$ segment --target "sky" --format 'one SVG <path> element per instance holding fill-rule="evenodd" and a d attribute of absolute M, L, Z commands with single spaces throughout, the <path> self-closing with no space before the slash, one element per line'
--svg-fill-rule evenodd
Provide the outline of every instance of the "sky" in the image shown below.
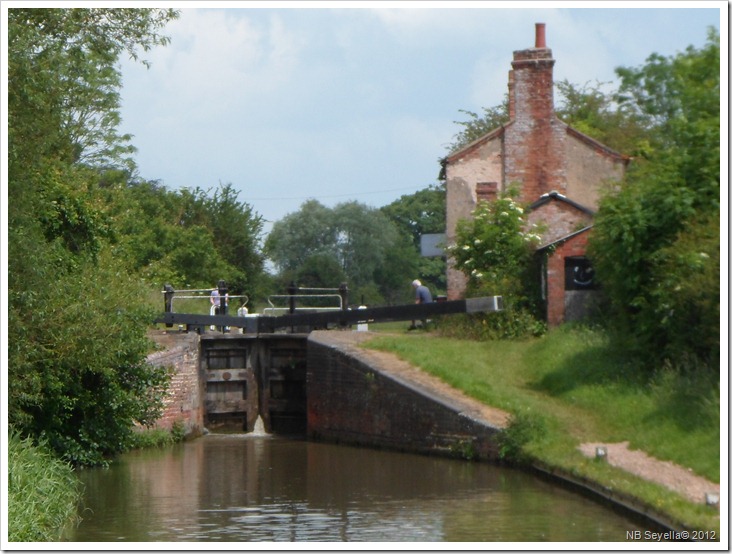
<path fill-rule="evenodd" d="M 186 187 L 212 190 L 229 183 L 265 222 L 265 229 L 312 198 L 328 206 L 354 200 L 376 208 L 438 182 L 440 160 L 468 117 L 462 110 L 480 113 L 484 107 L 495 107 L 504 99 L 513 51 L 534 47 L 536 22 L 546 24 L 546 43 L 554 55 L 554 82 L 566 79 L 576 85 L 617 84 L 615 67 L 641 67 L 652 52 L 671 57 L 690 46 L 703 47 L 710 26 L 720 29 L 726 41 L 728 2 L 564 2 L 319 2 L 209 2 L 172 4 L 181 9 L 180 18 L 165 27 L 171 43 L 143 54 L 150 66 L 122 59 L 121 132 L 132 134 L 140 177 L 177 189 Z"/>

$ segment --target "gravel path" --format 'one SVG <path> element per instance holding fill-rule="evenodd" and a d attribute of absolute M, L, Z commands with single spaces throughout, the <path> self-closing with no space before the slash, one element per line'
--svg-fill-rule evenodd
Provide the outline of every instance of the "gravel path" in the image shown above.
<path fill-rule="evenodd" d="M 639 450 L 631 450 L 627 441 L 619 443 L 612 444 L 594 443 L 586 443 L 579 446 L 580 451 L 588 457 L 596 457 L 596 447 L 601 446 L 605 447 L 607 454 L 607 462 L 611 465 L 622 469 L 649 481 L 655 482 L 681 494 L 693 502 L 706 503 L 706 493 L 720 493 L 720 485 L 712 482 L 693 473 L 691 469 L 681 467 L 671 462 L 658 460 Z"/>

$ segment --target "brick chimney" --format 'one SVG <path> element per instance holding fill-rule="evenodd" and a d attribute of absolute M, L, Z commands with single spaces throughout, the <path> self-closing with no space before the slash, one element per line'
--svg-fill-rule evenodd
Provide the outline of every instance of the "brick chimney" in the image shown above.
<path fill-rule="evenodd" d="M 564 162 L 560 153 L 563 147 L 563 136 L 559 131 L 559 124 L 554 115 L 553 90 L 553 68 L 555 61 L 552 57 L 552 50 L 546 47 L 546 30 L 544 22 L 535 25 L 535 47 L 523 50 L 514 51 L 508 86 L 509 92 L 509 115 L 513 125 L 511 136 L 506 137 L 506 147 L 512 159 L 506 162 L 506 184 L 517 183 L 521 185 L 523 201 L 533 201 L 543 194 L 554 190 L 564 193 L 566 189 Z"/>

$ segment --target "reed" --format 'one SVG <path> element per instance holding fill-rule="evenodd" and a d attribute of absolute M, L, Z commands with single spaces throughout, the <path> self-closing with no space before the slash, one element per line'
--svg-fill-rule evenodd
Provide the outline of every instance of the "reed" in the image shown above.
<path fill-rule="evenodd" d="M 9 432 L 8 457 L 8 541 L 13 542 L 48 542 L 61 540 L 66 527 L 77 522 L 77 504 L 81 496 L 80 484 L 71 467 L 54 456 L 44 444 L 34 444 L 31 439 L 23 439 L 14 431 Z"/>

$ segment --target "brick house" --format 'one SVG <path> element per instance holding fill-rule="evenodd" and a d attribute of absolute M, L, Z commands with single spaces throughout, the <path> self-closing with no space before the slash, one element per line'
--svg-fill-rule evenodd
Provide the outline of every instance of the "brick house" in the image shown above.
<path fill-rule="evenodd" d="M 585 256 L 587 240 L 602 191 L 608 184 L 622 179 L 629 159 L 559 120 L 554 112 L 552 51 L 546 45 L 544 24 L 537 22 L 535 47 L 514 52 L 508 79 L 509 121 L 443 159 L 443 170 L 446 182 L 446 242 L 453 245 L 458 220 L 469 217 L 479 201 L 490 200 L 513 185 L 520 191 L 519 201 L 529 205 L 528 223 L 543 223 L 546 229 L 539 252 L 546 255 L 541 277 L 548 323 L 553 326 L 584 313 L 580 306 L 593 286 L 585 279 L 592 271 Z M 448 299 L 459 299 L 464 293 L 467 281 L 464 274 L 454 268 L 448 258 L 447 283 Z M 568 277 L 576 274 L 583 277 L 576 282 Z"/>

